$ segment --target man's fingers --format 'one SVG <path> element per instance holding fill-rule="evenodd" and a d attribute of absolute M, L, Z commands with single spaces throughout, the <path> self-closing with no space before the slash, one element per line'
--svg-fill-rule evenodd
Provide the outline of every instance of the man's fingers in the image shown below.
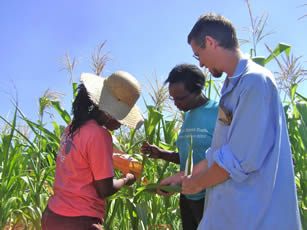
<path fill-rule="evenodd" d="M 157 190 L 157 194 L 165 196 L 170 196 L 174 194 L 174 192 L 165 192 L 162 190 Z"/>

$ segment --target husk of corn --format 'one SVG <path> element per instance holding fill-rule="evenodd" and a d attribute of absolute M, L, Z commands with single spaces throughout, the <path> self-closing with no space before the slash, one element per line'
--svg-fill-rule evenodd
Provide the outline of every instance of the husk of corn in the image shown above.
<path fill-rule="evenodd" d="M 145 190 L 151 191 L 153 192 L 159 190 L 161 190 L 165 192 L 181 192 L 181 186 L 172 186 L 156 184 L 148 184 L 145 186 Z"/>
<path fill-rule="evenodd" d="M 113 159 L 113 167 L 119 170 L 124 174 L 131 173 L 138 179 L 141 175 L 143 167 L 141 163 L 130 155 L 122 152 L 116 149 L 113 150 L 117 152 L 114 152 L 112 157 Z"/>

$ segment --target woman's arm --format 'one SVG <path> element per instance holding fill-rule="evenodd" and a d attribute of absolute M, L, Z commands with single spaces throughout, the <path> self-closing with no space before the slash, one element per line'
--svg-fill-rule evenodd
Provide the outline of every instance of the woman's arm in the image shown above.
<path fill-rule="evenodd" d="M 114 194 L 119 190 L 125 185 L 130 185 L 134 183 L 135 182 L 135 178 L 133 174 L 127 173 L 125 177 L 118 179 L 113 179 L 113 177 L 107 178 L 100 180 L 95 180 L 96 190 L 100 198 L 103 199 Z"/>

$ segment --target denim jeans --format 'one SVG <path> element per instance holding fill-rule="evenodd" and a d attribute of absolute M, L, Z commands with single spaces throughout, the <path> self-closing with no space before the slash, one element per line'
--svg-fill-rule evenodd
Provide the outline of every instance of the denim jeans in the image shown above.
<path fill-rule="evenodd" d="M 180 208 L 182 223 L 183 230 L 196 230 L 201 220 L 203 215 L 204 205 L 204 198 L 199 200 L 192 200 L 188 199 L 182 194 L 180 194 Z"/>
<path fill-rule="evenodd" d="M 47 207 L 46 208 L 43 213 L 41 222 L 42 226 L 42 230 L 102 230 L 104 229 L 100 226 L 102 222 L 101 219 L 95 217 L 83 216 L 71 217 L 59 215 L 53 212 Z"/>

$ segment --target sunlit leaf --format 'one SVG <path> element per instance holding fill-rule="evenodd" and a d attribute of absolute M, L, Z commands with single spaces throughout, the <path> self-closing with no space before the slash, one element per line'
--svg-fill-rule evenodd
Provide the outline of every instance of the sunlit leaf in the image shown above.
<path fill-rule="evenodd" d="M 289 56 L 291 48 L 291 46 L 287 44 L 283 43 L 279 43 L 274 50 L 265 60 L 265 64 L 266 64 L 279 55 L 283 52 L 284 52 Z"/>
<path fill-rule="evenodd" d="M 251 58 L 253 61 L 262 66 L 265 66 L 266 62 L 266 61 L 265 57 L 261 56 L 255 56 Z"/>
<path fill-rule="evenodd" d="M 296 103 L 296 107 L 299 112 L 301 116 L 301 121 L 298 128 L 301 138 L 305 147 L 305 154 L 307 154 L 307 102 L 298 102 L 300 103 Z"/>
<path fill-rule="evenodd" d="M 294 101 L 295 99 L 296 90 L 298 85 L 297 84 L 293 84 L 291 87 L 291 101 Z"/>
<path fill-rule="evenodd" d="M 67 124 L 69 124 L 71 121 L 71 119 L 68 113 L 65 109 L 61 108 L 63 107 L 61 106 L 59 101 L 51 101 L 52 105 L 57 111 L 61 117 L 65 122 Z"/>

